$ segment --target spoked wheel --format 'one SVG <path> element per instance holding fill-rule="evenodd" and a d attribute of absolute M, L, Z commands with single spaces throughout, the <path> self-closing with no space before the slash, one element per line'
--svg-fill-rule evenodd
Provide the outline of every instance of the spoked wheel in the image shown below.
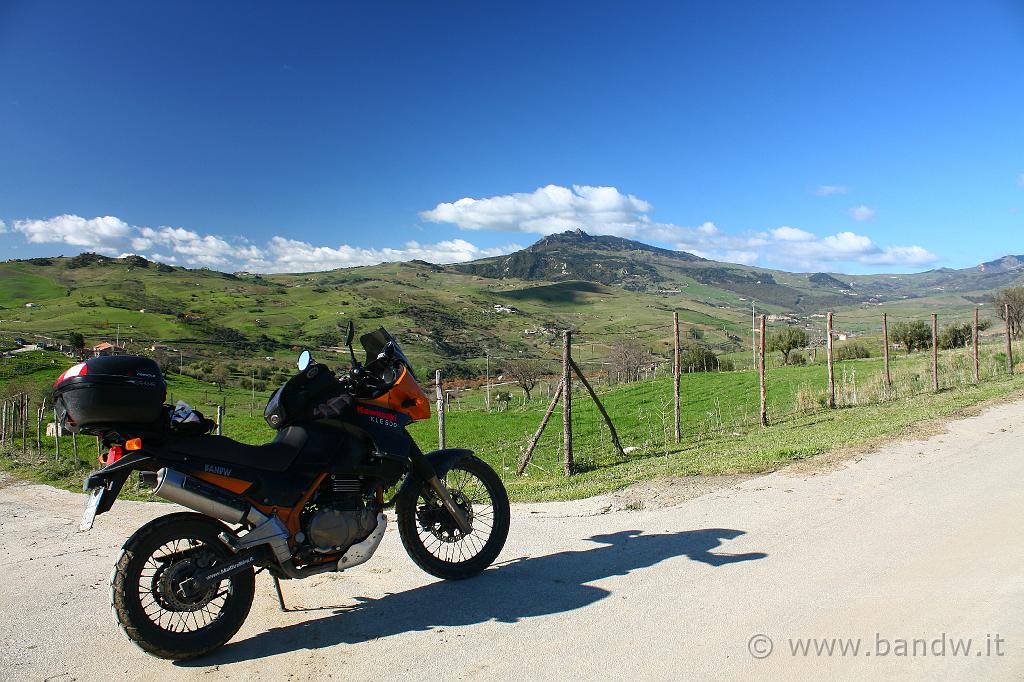
<path fill-rule="evenodd" d="M 402 542 L 411 558 L 426 572 L 443 579 L 464 579 L 480 573 L 495 560 L 503 547 L 509 530 L 510 516 L 508 497 L 500 478 L 485 462 L 474 456 L 467 456 L 454 465 L 445 478 L 446 486 L 454 503 L 463 510 L 472 527 L 471 533 L 462 533 L 433 490 L 425 486 L 418 490 L 409 490 L 396 501 L 396 512 Z"/>
<path fill-rule="evenodd" d="M 146 652 L 162 658 L 180 660 L 203 655 L 223 645 L 238 631 L 248 614 L 254 597 L 254 573 L 251 568 L 235 575 L 196 595 L 181 586 L 197 571 L 218 560 L 230 557 L 231 553 L 216 536 L 227 527 L 208 517 L 191 513 L 179 513 L 161 517 L 140 528 L 124 545 L 111 577 L 111 606 L 116 621 L 130 639 Z"/>

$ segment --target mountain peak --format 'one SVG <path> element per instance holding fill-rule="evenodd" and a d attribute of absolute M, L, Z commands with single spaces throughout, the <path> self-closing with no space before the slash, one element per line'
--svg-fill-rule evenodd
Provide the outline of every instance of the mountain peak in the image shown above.
<path fill-rule="evenodd" d="M 689 261 L 705 260 L 690 253 L 656 247 L 645 243 L 620 237 L 608 235 L 592 235 L 580 228 L 545 236 L 526 249 L 527 253 L 538 253 L 556 251 L 566 247 L 578 249 L 583 248 L 595 251 L 644 252 Z"/>
<path fill-rule="evenodd" d="M 1024 255 L 1006 255 L 1001 258 L 983 263 L 977 266 L 978 271 L 989 273 L 996 273 L 1011 272 L 1024 269 Z"/>

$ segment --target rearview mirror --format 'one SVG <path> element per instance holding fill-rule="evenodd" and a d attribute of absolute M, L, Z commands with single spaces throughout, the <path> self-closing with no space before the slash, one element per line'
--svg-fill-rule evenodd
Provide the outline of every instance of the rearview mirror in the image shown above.
<path fill-rule="evenodd" d="M 347 347 L 351 347 L 353 341 L 354 335 L 354 325 L 351 319 L 350 321 L 349 319 L 347 327 L 345 345 Z"/>
<path fill-rule="evenodd" d="M 297 361 L 297 365 L 300 372 L 304 372 L 310 365 L 312 361 L 311 355 L 308 350 L 303 350 L 300 354 Z"/>

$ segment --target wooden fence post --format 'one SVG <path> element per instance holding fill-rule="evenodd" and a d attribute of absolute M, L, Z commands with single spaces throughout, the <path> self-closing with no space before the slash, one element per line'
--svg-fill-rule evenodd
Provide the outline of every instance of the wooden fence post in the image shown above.
<path fill-rule="evenodd" d="M 674 344 L 674 369 L 673 380 L 674 402 L 674 437 L 677 444 L 681 442 L 681 416 L 680 381 L 681 367 L 679 321 L 678 312 L 673 312 Z"/>
<path fill-rule="evenodd" d="M 977 385 L 980 381 L 979 342 L 979 311 L 977 307 L 974 309 L 973 324 L 973 335 L 972 333 L 973 346 L 974 381 Z"/>
<path fill-rule="evenodd" d="M 766 315 L 762 315 L 760 321 L 759 362 L 758 361 L 760 384 L 760 422 L 762 427 L 767 427 L 768 423 L 766 397 L 765 338 L 766 326 Z"/>
<path fill-rule="evenodd" d="M 216 407 L 216 435 L 222 435 L 222 425 L 224 414 L 224 406 L 219 403 Z"/>
<path fill-rule="evenodd" d="M 57 411 L 54 406 L 53 410 L 55 430 L 55 461 L 60 461 L 60 450 L 61 428 L 60 423 L 57 418 Z"/>
<path fill-rule="evenodd" d="M 883 334 L 884 350 L 883 354 L 884 360 L 884 367 L 886 399 L 890 399 L 892 391 L 892 382 L 890 370 L 889 343 L 889 339 L 887 321 L 887 314 L 883 312 Z"/>
<path fill-rule="evenodd" d="M 21 419 L 22 423 L 21 427 L 22 439 L 22 451 L 23 455 L 27 454 L 27 442 L 28 420 L 28 409 L 30 401 L 26 394 L 22 394 L 21 409 Z"/>
<path fill-rule="evenodd" d="M 36 410 L 36 445 L 35 445 L 37 453 L 41 453 L 42 449 L 42 424 L 45 407 L 45 398 Z"/>
<path fill-rule="evenodd" d="M 7 425 L 7 402 L 5 398 L 0 406 L 0 445 L 6 445 Z"/>
<path fill-rule="evenodd" d="M 571 356 L 571 331 L 565 330 L 563 338 L 563 435 L 564 459 L 564 471 L 566 476 L 572 476 L 575 470 L 573 457 L 572 438 L 571 408 L 572 400 L 572 380 L 570 364 Z"/>
<path fill-rule="evenodd" d="M 1004 304 L 1004 308 L 1006 324 L 1006 338 L 1007 360 L 1007 370 L 1011 376 L 1014 372 L 1013 359 L 1011 327 L 1010 308 L 1009 304 Z"/>
<path fill-rule="evenodd" d="M 826 337 L 827 355 L 828 391 L 828 408 L 836 408 L 835 389 L 834 364 L 833 351 L 833 314 L 830 310 L 827 315 L 827 333 Z"/>
<path fill-rule="evenodd" d="M 436 369 L 435 374 L 436 398 L 436 406 L 438 418 L 438 437 L 439 449 L 444 449 L 446 445 L 445 420 L 445 402 L 442 384 L 442 378 L 441 369 Z"/>
<path fill-rule="evenodd" d="M 937 325 L 937 314 L 932 314 L 932 384 L 934 393 L 939 391 L 939 386 L 937 360 L 938 356 Z"/>

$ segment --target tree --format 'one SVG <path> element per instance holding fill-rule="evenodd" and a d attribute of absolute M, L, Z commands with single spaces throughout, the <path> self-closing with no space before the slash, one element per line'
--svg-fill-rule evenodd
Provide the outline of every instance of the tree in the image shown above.
<path fill-rule="evenodd" d="M 1006 321 L 1006 306 L 1009 305 L 1009 322 L 1011 333 L 1015 336 L 1020 336 L 1024 330 L 1024 286 L 1017 286 L 1000 290 L 994 295 L 993 300 L 999 320 Z"/>
<path fill-rule="evenodd" d="M 684 348 L 680 355 L 680 369 L 682 373 L 703 372 L 709 372 L 718 371 L 720 367 L 720 361 L 717 355 L 709 348 L 699 345 Z"/>
<path fill-rule="evenodd" d="M 223 389 L 230 377 L 229 373 L 226 367 L 222 365 L 218 365 L 213 370 L 210 377 L 213 382 L 218 385 L 221 390 Z"/>
<path fill-rule="evenodd" d="M 972 341 L 973 335 L 973 325 L 970 323 L 962 323 L 944 327 L 939 333 L 938 344 L 940 348 L 946 350 L 965 347 Z"/>
<path fill-rule="evenodd" d="M 894 325 L 890 336 L 893 341 L 903 344 L 908 354 L 916 350 L 927 348 L 931 342 L 931 329 L 928 324 L 920 320 L 915 320 L 910 322 L 900 322 Z"/>
<path fill-rule="evenodd" d="M 509 375 L 524 392 L 526 401 L 531 401 L 531 392 L 536 386 L 541 376 L 548 372 L 544 361 L 528 358 L 507 360 L 505 364 L 505 373 Z"/>
<path fill-rule="evenodd" d="M 639 380 L 642 370 L 653 362 L 652 356 L 636 338 L 628 338 L 619 341 L 612 346 L 609 361 L 612 372 L 617 376 L 619 381 L 630 382 Z"/>
<path fill-rule="evenodd" d="M 785 327 L 785 328 L 772 332 L 768 337 L 766 341 L 767 348 L 769 352 L 779 351 L 782 355 L 783 362 L 784 366 L 789 364 L 789 356 L 792 351 L 797 349 L 807 347 L 808 339 L 806 332 L 802 329 L 795 327 Z"/>
<path fill-rule="evenodd" d="M 168 353 L 161 349 L 156 349 L 153 354 L 153 359 L 157 364 L 165 375 L 174 368 L 174 360 Z"/>
<path fill-rule="evenodd" d="M 85 347 L 85 341 L 84 337 L 81 333 L 72 331 L 68 334 L 67 339 L 70 346 L 75 349 L 76 352 L 80 357 Z"/>

